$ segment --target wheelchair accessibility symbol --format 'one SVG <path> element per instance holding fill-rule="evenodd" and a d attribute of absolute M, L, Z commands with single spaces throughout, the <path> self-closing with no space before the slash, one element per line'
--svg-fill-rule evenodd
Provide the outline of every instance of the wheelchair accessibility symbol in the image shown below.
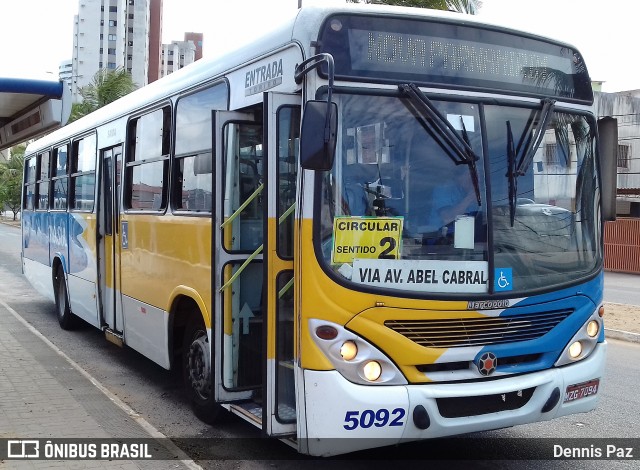
<path fill-rule="evenodd" d="M 121 241 L 122 249 L 128 249 L 128 221 L 122 221 L 121 230 Z"/>
<path fill-rule="evenodd" d="M 512 268 L 496 268 L 494 278 L 494 289 L 496 292 L 505 291 L 509 291 L 513 289 L 512 284 Z"/>

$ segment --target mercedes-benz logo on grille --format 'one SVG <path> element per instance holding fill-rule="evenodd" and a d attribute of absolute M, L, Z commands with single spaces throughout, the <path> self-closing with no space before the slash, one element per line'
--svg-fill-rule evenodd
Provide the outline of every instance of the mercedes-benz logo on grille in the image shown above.
<path fill-rule="evenodd" d="M 482 375 L 487 376 L 491 375 L 495 370 L 497 366 L 497 357 L 491 352 L 486 352 L 480 357 L 477 363 L 478 370 Z"/>

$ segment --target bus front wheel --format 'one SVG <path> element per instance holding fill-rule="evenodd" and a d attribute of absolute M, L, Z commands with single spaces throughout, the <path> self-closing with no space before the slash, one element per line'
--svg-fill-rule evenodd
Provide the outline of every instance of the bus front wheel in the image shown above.
<path fill-rule="evenodd" d="M 73 329 L 77 324 L 77 318 L 71 311 L 69 304 L 66 283 L 64 272 L 61 266 L 58 265 L 55 276 L 55 284 L 54 288 L 55 296 L 55 302 L 58 321 L 62 329 L 69 330 Z"/>
<path fill-rule="evenodd" d="M 214 394 L 212 388 L 212 374 L 210 345 L 205 327 L 202 322 L 193 318 L 186 327 L 183 345 L 184 349 L 182 356 L 183 364 L 184 383 L 195 414 L 198 418 L 206 423 L 211 424 L 217 419 L 221 409 L 220 405 L 215 402 Z"/>

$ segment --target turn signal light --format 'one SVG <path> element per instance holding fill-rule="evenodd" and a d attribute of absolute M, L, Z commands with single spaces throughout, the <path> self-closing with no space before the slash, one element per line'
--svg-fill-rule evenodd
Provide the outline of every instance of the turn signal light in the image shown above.
<path fill-rule="evenodd" d="M 331 340 L 336 338 L 339 332 L 334 327 L 327 325 L 323 325 L 316 328 L 316 334 L 320 339 L 327 340 Z"/>

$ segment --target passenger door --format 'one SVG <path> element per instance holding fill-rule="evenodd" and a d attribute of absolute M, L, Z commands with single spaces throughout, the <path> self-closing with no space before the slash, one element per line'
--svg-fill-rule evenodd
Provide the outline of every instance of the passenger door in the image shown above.
<path fill-rule="evenodd" d="M 117 146 L 100 150 L 100 174 L 97 217 L 98 221 L 98 287 L 101 324 L 121 336 L 123 329 L 122 309 L 118 301 L 119 297 L 119 258 L 118 254 L 120 250 L 118 233 L 119 229 L 119 208 L 120 170 L 122 159 L 122 144 Z"/>
<path fill-rule="evenodd" d="M 294 279 L 293 272 L 294 230 L 300 113 L 300 96 L 266 93 L 262 123 L 255 122 L 258 109 L 251 113 L 215 112 L 214 121 L 216 162 L 215 183 L 216 199 L 214 215 L 214 329 L 214 383 L 216 400 L 223 402 L 238 402 L 234 411 L 241 407 L 243 414 L 260 423 L 267 434 L 277 436 L 296 435 L 296 401 L 294 339 Z"/>
<path fill-rule="evenodd" d="M 266 407 L 263 428 L 271 436 L 296 435 L 296 378 L 295 373 L 294 334 L 297 322 L 294 307 L 294 239 L 296 204 L 296 193 L 301 101 L 300 95 L 289 95 L 271 92 L 265 94 L 266 111 L 264 118 L 267 150 L 266 155 L 266 192 L 267 228 L 265 240 L 264 265 L 267 340 L 266 345 L 266 381 L 265 385 Z"/>
<path fill-rule="evenodd" d="M 221 402 L 234 402 L 261 403 L 263 358 L 262 349 L 263 330 L 262 291 L 262 252 L 264 221 L 262 124 L 254 121 L 255 113 L 216 111 L 214 115 L 215 173 L 215 209 L 213 213 L 213 257 L 212 264 L 214 311 L 213 332 L 214 339 L 213 362 L 215 398 Z M 259 423 L 262 419 L 262 406 L 247 405 L 246 414 Z"/>

